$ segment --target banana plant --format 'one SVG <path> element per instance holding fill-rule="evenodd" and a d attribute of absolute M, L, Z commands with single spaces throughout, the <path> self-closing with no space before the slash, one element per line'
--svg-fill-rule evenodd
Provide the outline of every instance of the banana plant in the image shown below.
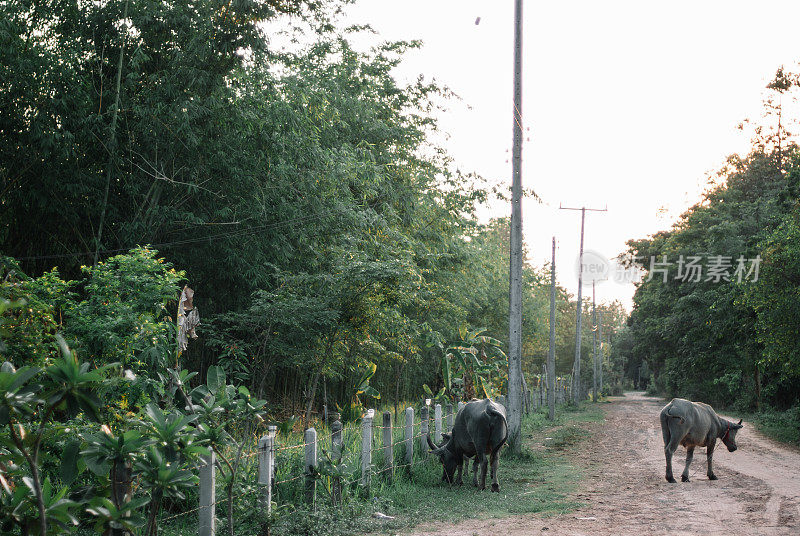
<path fill-rule="evenodd" d="M 381 395 L 374 387 L 370 385 L 370 381 L 376 372 L 377 366 L 375 363 L 369 362 L 364 373 L 360 377 L 355 385 L 353 396 L 348 405 L 343 408 L 338 405 L 336 407 L 344 421 L 351 421 L 359 419 L 364 413 L 364 406 L 361 399 L 362 395 L 376 399 L 380 399 Z"/>
<path fill-rule="evenodd" d="M 380 400 L 381 395 L 374 387 L 370 385 L 370 381 L 376 372 L 378 366 L 374 363 L 370 361 L 367 365 L 367 369 L 358 381 L 356 385 L 354 398 L 358 405 L 363 406 L 360 396 L 365 396 Z"/>
<path fill-rule="evenodd" d="M 440 367 L 445 391 L 452 395 L 454 391 L 453 387 L 456 382 L 463 391 L 463 397 L 468 400 L 476 396 L 490 398 L 502 385 L 505 380 L 506 372 L 504 368 L 508 360 L 502 349 L 503 342 L 484 334 L 487 328 L 468 329 L 464 324 L 459 330 L 459 341 L 445 350 L 441 359 Z"/>

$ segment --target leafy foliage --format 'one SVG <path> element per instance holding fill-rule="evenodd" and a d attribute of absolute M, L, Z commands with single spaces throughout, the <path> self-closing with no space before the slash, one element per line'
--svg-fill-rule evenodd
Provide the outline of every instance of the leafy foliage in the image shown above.
<path fill-rule="evenodd" d="M 798 281 L 797 219 L 798 153 L 785 128 L 791 121 L 785 116 L 775 129 L 771 120 L 780 115 L 779 105 L 768 99 L 765 126 L 756 129 L 753 152 L 746 158 L 731 157 L 719 174 L 719 183 L 710 187 L 702 202 L 690 208 L 671 229 L 646 239 L 629 241 L 629 255 L 639 256 L 642 267 L 648 271 L 651 256 L 660 260 L 664 254 L 674 261 L 691 256 L 727 256 L 731 258 L 731 276 L 717 281 L 703 273 L 701 281 L 681 277 L 675 264 L 666 276 L 647 277 L 637 288 L 628 329 L 615 349 L 626 363 L 626 376 L 646 383 L 652 374 L 652 390 L 723 404 L 735 404 L 741 408 L 761 408 L 763 404 L 785 409 L 798 401 L 800 374 L 796 336 Z M 779 93 L 797 90 L 796 80 L 780 69 L 769 89 Z M 738 258 L 746 259 L 749 278 L 736 274 Z M 750 260 L 759 259 L 756 272 Z"/>

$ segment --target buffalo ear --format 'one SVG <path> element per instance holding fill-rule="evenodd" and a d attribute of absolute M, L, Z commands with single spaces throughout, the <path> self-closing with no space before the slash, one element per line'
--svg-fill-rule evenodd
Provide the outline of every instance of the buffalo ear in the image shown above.
<path fill-rule="evenodd" d="M 442 433 L 442 438 L 445 443 L 451 439 L 451 435 L 447 433 Z"/>

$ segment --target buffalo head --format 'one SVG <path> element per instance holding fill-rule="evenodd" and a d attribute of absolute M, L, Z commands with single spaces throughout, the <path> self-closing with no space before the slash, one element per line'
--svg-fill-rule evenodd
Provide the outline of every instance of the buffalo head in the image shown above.
<path fill-rule="evenodd" d="M 442 444 L 438 446 L 434 444 L 430 437 L 430 434 L 427 435 L 427 441 L 431 449 L 431 454 L 437 455 L 443 466 L 443 470 L 442 481 L 453 484 L 454 473 L 458 465 L 458 458 L 448 447 L 452 437 L 448 434 L 442 433 L 443 440 Z"/>
<path fill-rule="evenodd" d="M 741 418 L 738 423 L 734 424 L 729 422 L 726 423 L 727 428 L 725 433 L 722 438 L 722 442 L 724 443 L 727 448 L 729 452 L 733 452 L 738 449 L 735 440 L 736 433 L 743 427 Z"/>

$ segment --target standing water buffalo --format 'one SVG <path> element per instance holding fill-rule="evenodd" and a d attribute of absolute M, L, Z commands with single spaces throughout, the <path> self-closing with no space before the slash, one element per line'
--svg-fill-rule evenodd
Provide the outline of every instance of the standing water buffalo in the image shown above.
<path fill-rule="evenodd" d="M 464 457 L 475 457 L 473 468 L 473 484 L 483 491 L 485 487 L 487 468 L 487 454 L 491 459 L 492 492 L 499 492 L 499 484 L 497 475 L 500 450 L 507 439 L 508 433 L 506 414 L 503 406 L 488 399 L 484 400 L 474 400 L 466 404 L 456 415 L 452 434 L 443 434 L 444 441 L 440 446 L 436 446 L 428 434 L 427 439 L 433 454 L 438 456 L 444 467 L 442 480 L 457 485 L 463 485 L 462 474 Z M 479 463 L 481 467 L 480 484 L 477 478 L 477 470 Z M 455 482 L 452 478 L 457 467 L 458 475 Z"/>
<path fill-rule="evenodd" d="M 672 471 L 672 457 L 678 446 L 683 445 L 687 450 L 686 465 L 681 477 L 683 482 L 689 481 L 689 469 L 696 446 L 707 447 L 707 475 L 710 480 L 716 480 L 712 465 L 712 458 L 717 439 L 720 439 L 731 453 L 737 449 L 735 438 L 737 431 L 742 428 L 741 420 L 736 424 L 719 417 L 709 405 L 678 398 L 675 398 L 661 410 L 660 417 L 663 438 L 665 446 L 666 468 L 666 480 L 671 483 L 676 483 Z"/>

